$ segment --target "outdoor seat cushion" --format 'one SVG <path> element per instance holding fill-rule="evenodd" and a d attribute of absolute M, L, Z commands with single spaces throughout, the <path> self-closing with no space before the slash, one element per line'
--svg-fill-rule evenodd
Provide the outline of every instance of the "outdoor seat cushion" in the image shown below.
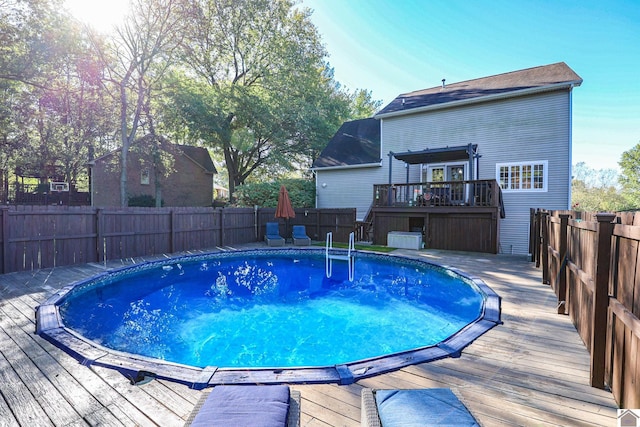
<path fill-rule="evenodd" d="M 479 426 L 477 422 L 464 405 L 449 388 L 441 388 L 439 389 L 395 390 L 376 390 L 375 395 L 376 403 L 380 420 L 383 427 L 414 427 L 437 426 Z"/>
<path fill-rule="evenodd" d="M 215 386 L 193 420 L 190 426 L 223 426 L 246 427 L 282 427 L 287 425 L 287 421 L 289 406 L 289 387 L 285 385 L 262 386 L 246 385 L 237 385 L 233 386 Z"/>

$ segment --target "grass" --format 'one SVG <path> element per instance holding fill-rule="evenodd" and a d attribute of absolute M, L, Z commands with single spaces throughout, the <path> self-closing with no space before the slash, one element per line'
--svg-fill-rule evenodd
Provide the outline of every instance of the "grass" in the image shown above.
<path fill-rule="evenodd" d="M 396 248 L 385 246 L 373 245 L 369 245 L 355 244 L 355 250 L 363 250 L 386 253 L 394 251 Z M 334 248 L 339 248 L 348 249 L 348 244 L 340 242 L 334 242 L 333 245 Z M 312 245 L 319 246 L 325 246 L 325 242 L 317 242 Z"/>

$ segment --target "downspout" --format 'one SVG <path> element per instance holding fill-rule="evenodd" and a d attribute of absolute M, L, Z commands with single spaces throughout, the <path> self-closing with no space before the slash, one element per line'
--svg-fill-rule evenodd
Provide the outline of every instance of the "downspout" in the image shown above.
<path fill-rule="evenodd" d="M 316 170 L 312 171 L 315 181 L 315 208 L 318 209 L 318 196 L 319 192 L 318 185 L 318 175 Z"/>

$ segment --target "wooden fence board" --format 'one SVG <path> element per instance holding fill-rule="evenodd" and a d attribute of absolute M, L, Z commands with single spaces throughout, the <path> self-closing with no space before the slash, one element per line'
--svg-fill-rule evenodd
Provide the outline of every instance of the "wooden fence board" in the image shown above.
<path fill-rule="evenodd" d="M 581 222 L 569 221 L 568 251 L 569 259 L 567 273 L 567 290 L 568 297 L 567 310 L 579 334 L 589 351 L 591 346 L 592 322 L 591 322 L 593 306 L 593 279 L 595 275 L 595 259 L 592 255 L 595 251 L 596 240 L 597 236 L 594 228 L 586 226 Z"/>
<path fill-rule="evenodd" d="M 625 406 L 629 408 L 640 408 L 640 384 L 633 380 L 634 379 L 640 378 L 640 357 L 638 357 L 638 352 L 640 349 L 640 337 L 632 331 L 630 331 L 627 337 L 627 341 L 624 347 L 629 349 L 625 356 L 628 366 L 625 368 L 629 371 L 627 376 L 630 380 L 625 382 L 625 390 L 624 394 L 625 398 Z"/>
<path fill-rule="evenodd" d="M 591 385 L 599 387 L 609 386 L 618 404 L 623 408 L 637 408 L 640 404 L 640 360 L 637 356 L 640 338 L 640 213 L 614 214 L 542 211 L 538 209 L 535 220 L 542 220 L 545 224 L 531 229 L 543 234 L 532 239 L 543 247 L 534 253 L 543 260 L 543 278 L 548 277 L 549 282 L 561 299 L 560 280 L 567 276 L 567 309 L 573 323 L 591 354 Z M 570 220 L 566 230 L 561 229 L 561 215 L 568 215 L 582 220 Z M 567 244 L 567 257 L 566 266 L 561 263 L 563 244 Z"/>
<path fill-rule="evenodd" d="M 624 238 L 618 240 L 618 280 L 616 281 L 615 288 L 617 290 L 616 297 L 625 307 L 632 307 L 633 303 L 633 288 L 635 283 L 636 273 L 636 269 L 638 258 L 638 242 Z"/>
<path fill-rule="evenodd" d="M 0 209 L 1 220 L 0 225 L 0 273 L 55 267 L 65 265 L 131 258 L 249 243 L 263 240 L 266 222 L 275 221 L 281 223 L 282 236 L 290 237 L 292 224 L 303 224 L 308 226 L 312 240 L 323 240 L 326 233 L 332 230 L 335 241 L 348 241 L 349 234 L 355 228 L 355 209 L 296 209 L 296 217 L 286 222 L 282 219 L 275 219 L 275 208 L 261 208 L 257 210 L 250 208 L 103 208 L 56 206 L 20 206 Z"/>

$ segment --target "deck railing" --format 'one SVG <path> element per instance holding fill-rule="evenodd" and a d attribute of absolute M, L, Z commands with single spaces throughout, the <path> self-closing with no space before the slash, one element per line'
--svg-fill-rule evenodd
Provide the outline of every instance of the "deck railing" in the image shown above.
<path fill-rule="evenodd" d="M 410 206 L 417 207 L 440 206 L 500 206 L 499 198 L 500 194 L 500 189 L 496 180 L 485 180 L 446 181 L 432 182 L 424 182 L 400 184 L 375 184 L 373 191 L 373 207 L 405 207 Z"/>

